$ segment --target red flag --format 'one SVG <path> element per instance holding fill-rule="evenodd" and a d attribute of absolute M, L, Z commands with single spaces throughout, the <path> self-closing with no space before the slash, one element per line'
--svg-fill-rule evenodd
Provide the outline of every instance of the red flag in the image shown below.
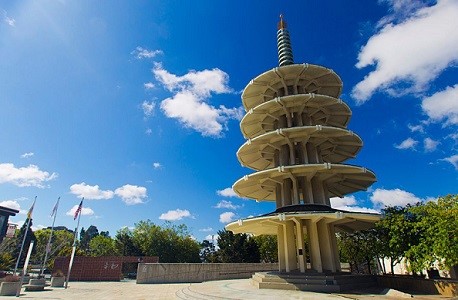
<path fill-rule="evenodd" d="M 76 219 L 81 212 L 84 198 L 83 198 L 80 203 L 76 211 L 75 210 L 74 220 L 76 220 Z"/>

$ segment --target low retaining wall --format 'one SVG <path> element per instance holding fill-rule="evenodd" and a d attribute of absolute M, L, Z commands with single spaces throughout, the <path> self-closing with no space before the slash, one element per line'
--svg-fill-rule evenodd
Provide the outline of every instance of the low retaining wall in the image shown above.
<path fill-rule="evenodd" d="M 137 284 L 150 283 L 191 283 L 215 280 L 234 279 L 239 279 L 250 278 L 256 272 L 278 270 L 278 263 L 191 263 L 139 263 L 137 273 Z"/>
<path fill-rule="evenodd" d="M 377 276 L 377 282 L 378 286 L 383 287 L 396 289 L 401 291 L 408 292 L 423 294 L 438 294 L 450 297 L 458 295 L 458 280 L 440 279 L 427 279 L 409 276 L 395 275 L 384 275 L 382 276 Z"/>

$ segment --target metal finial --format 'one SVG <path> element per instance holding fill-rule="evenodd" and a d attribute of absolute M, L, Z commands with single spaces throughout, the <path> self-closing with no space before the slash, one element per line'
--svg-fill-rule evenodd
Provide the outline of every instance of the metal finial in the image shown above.
<path fill-rule="evenodd" d="M 277 28 L 278 30 L 283 29 L 285 29 L 287 26 L 286 22 L 283 19 L 283 14 L 280 14 L 280 21 L 278 23 Z"/>
<path fill-rule="evenodd" d="M 286 22 L 283 20 L 283 16 L 281 13 L 280 18 L 280 20 L 278 24 L 277 39 L 277 43 L 279 60 L 279 65 L 281 66 L 293 64 L 293 57 L 291 44 Z"/>

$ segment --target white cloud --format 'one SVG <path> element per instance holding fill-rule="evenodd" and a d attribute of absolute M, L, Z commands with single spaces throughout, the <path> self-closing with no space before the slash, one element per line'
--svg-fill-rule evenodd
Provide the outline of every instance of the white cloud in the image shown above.
<path fill-rule="evenodd" d="M 222 223 L 229 223 L 235 220 L 236 216 L 234 212 L 225 212 L 221 214 L 220 213 L 219 220 Z"/>
<path fill-rule="evenodd" d="M 435 151 L 440 143 L 439 141 L 436 141 L 428 137 L 424 139 L 424 147 L 426 152 L 431 152 Z"/>
<path fill-rule="evenodd" d="M 28 158 L 34 156 L 34 153 L 32 152 L 28 152 L 23 154 L 22 153 L 21 158 Z"/>
<path fill-rule="evenodd" d="M 155 169 L 159 169 L 162 168 L 162 164 L 158 162 L 154 162 L 153 164 L 153 168 Z"/>
<path fill-rule="evenodd" d="M 370 197 L 370 199 L 376 207 L 397 206 L 404 206 L 408 204 L 415 204 L 424 200 L 417 197 L 413 194 L 409 192 L 403 190 L 397 189 L 392 190 L 380 189 L 376 189 Z"/>
<path fill-rule="evenodd" d="M 148 83 L 144 83 L 144 88 L 148 90 L 152 89 L 156 86 L 151 82 L 146 82 Z"/>
<path fill-rule="evenodd" d="M 155 56 L 164 53 L 160 50 L 149 50 L 145 48 L 141 47 L 136 47 L 136 49 L 130 53 L 133 55 L 138 59 L 150 58 L 154 58 Z"/>
<path fill-rule="evenodd" d="M 92 209 L 88 207 L 84 207 L 84 204 L 81 211 L 81 215 L 84 216 L 91 216 L 95 214 L 95 213 Z M 70 210 L 66 212 L 66 215 L 69 216 L 74 217 L 76 211 L 79 205 L 74 205 Z"/>
<path fill-rule="evenodd" d="M 418 143 L 419 142 L 411 138 L 407 138 L 407 139 L 401 142 L 402 143 L 398 145 L 394 145 L 395 148 L 404 150 L 407 149 L 414 149 L 415 147 Z"/>
<path fill-rule="evenodd" d="M 209 232 L 213 231 L 213 228 L 212 227 L 209 227 L 205 228 L 199 229 L 199 231 L 204 232 Z"/>
<path fill-rule="evenodd" d="M 1 12 L 2 18 L 5 23 L 12 27 L 15 27 L 16 20 L 13 18 L 8 16 L 8 15 L 6 11 L 2 9 Z"/>
<path fill-rule="evenodd" d="M 31 227 L 33 231 L 34 231 L 47 228 L 47 226 L 39 224 L 39 225 L 36 226 L 32 225 Z"/>
<path fill-rule="evenodd" d="M 19 203 L 17 201 L 13 200 L 5 200 L 0 202 L 0 206 L 1 206 L 13 209 L 20 211 L 21 208 Z"/>
<path fill-rule="evenodd" d="M 151 128 L 147 128 L 145 131 L 145 134 L 150 135 L 152 134 L 152 129 Z"/>
<path fill-rule="evenodd" d="M 458 155 L 453 155 L 451 156 L 443 159 L 443 160 L 448 162 L 452 164 L 455 168 L 457 171 L 458 169 Z"/>
<path fill-rule="evenodd" d="M 448 87 L 444 90 L 436 93 L 429 97 L 422 99 L 422 107 L 423 111 L 427 114 L 430 120 L 434 122 L 445 121 L 444 126 L 451 125 L 458 125 L 458 84 L 456 84 L 452 87 Z"/>
<path fill-rule="evenodd" d="M 170 210 L 167 212 L 160 215 L 159 219 L 169 221 L 174 221 L 183 219 L 185 217 L 192 217 L 191 213 L 187 210 L 175 209 L 177 210 Z"/>
<path fill-rule="evenodd" d="M 415 9 L 411 6 L 414 12 L 405 11 L 410 14 L 404 17 L 399 23 L 390 22 L 386 24 L 386 18 L 381 22 L 382 28 L 368 40 L 367 44 L 363 46 L 358 56 L 357 68 L 362 68 L 373 65 L 377 65 L 375 69 L 353 88 L 352 95 L 359 104 L 366 101 L 377 91 L 384 91 L 394 96 L 423 92 L 427 87 L 428 83 L 435 79 L 444 70 L 458 61 L 458 32 L 454 25 L 458 16 L 458 2 L 453 0 L 438 0 L 436 5 Z M 391 1 L 391 3 L 401 3 L 406 1 Z"/>
<path fill-rule="evenodd" d="M 218 234 L 213 234 L 215 235 L 208 235 L 205 237 L 205 241 L 206 240 L 217 243 L 217 238 L 218 240 L 219 236 Z"/>
<path fill-rule="evenodd" d="M 408 128 L 409 128 L 411 132 L 418 132 L 422 133 L 424 132 L 424 128 L 423 125 L 419 124 L 418 125 L 414 125 L 408 124 Z"/>
<path fill-rule="evenodd" d="M 149 102 L 145 100 L 142 104 L 142 109 L 144 113 L 145 116 L 148 117 L 152 116 L 154 112 L 154 109 L 156 105 L 156 103 L 152 101 L 150 102 Z"/>
<path fill-rule="evenodd" d="M 45 171 L 41 171 L 36 165 L 30 165 L 27 167 L 15 168 L 14 164 L 8 163 L 2 163 L 0 166 L 0 183 L 11 183 L 17 186 L 22 187 L 27 187 L 32 186 L 40 188 L 44 188 L 45 187 L 44 183 L 52 180 L 58 177 L 57 173 L 53 173 L 51 174 Z"/>
<path fill-rule="evenodd" d="M 216 208 L 222 208 L 233 209 L 233 210 L 237 209 L 241 207 L 240 205 L 236 205 L 231 202 L 232 201 L 220 200 L 222 201 L 218 202 L 216 206 L 213 207 Z"/>
<path fill-rule="evenodd" d="M 132 205 L 144 203 L 143 198 L 144 200 L 147 196 L 147 189 L 144 187 L 133 185 L 127 184 L 115 190 L 115 194 L 121 198 L 123 202 L 124 202 L 128 205 Z"/>
<path fill-rule="evenodd" d="M 334 208 L 338 208 L 338 207 L 355 205 L 357 202 L 355 196 L 351 195 L 352 196 L 345 196 L 342 198 L 336 197 L 330 198 L 331 206 Z"/>
<path fill-rule="evenodd" d="M 219 137 L 225 129 L 227 131 L 227 122 L 231 119 L 241 119 L 243 112 L 241 107 L 237 108 L 227 108 L 221 104 L 218 109 L 207 102 L 213 93 L 218 94 L 233 92 L 227 84 L 229 77 L 226 73 L 219 69 L 215 68 L 210 70 L 196 71 L 192 70 L 182 76 L 178 76 L 169 72 L 163 68 L 161 64 L 156 63 L 152 71 L 156 79 L 168 90 L 173 93 L 173 96 L 165 99 L 161 102 L 161 109 L 167 117 L 177 119 L 184 127 L 193 129 L 205 136 Z"/>
<path fill-rule="evenodd" d="M 239 197 L 233 190 L 231 187 L 227 187 L 229 188 L 226 188 L 222 190 L 217 190 L 217 194 L 224 197 Z"/>
<path fill-rule="evenodd" d="M 110 190 L 101 190 L 98 185 L 91 186 L 86 184 L 87 183 L 83 182 L 78 184 L 73 184 L 70 188 L 70 192 L 75 195 L 76 195 L 81 198 L 82 197 L 89 200 L 111 199 L 114 195 L 114 192 Z"/>
<path fill-rule="evenodd" d="M 336 209 L 353 212 L 372 213 L 378 213 L 380 212 L 375 209 L 357 206 L 355 205 L 357 202 L 356 198 L 352 195 L 353 196 L 346 196 L 342 198 L 335 197 L 331 198 L 330 197 L 331 206 Z"/>

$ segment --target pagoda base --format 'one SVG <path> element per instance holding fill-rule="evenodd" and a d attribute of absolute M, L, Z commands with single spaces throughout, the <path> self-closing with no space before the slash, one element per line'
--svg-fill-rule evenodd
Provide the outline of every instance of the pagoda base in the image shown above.
<path fill-rule="evenodd" d="M 295 290 L 319 292 L 332 293 L 370 288 L 376 286 L 376 276 L 370 275 L 358 275 L 345 272 L 327 273 L 322 273 L 311 271 L 305 273 L 293 272 L 258 272 L 253 275 L 251 280 L 251 284 L 260 289 L 270 289 Z"/>

